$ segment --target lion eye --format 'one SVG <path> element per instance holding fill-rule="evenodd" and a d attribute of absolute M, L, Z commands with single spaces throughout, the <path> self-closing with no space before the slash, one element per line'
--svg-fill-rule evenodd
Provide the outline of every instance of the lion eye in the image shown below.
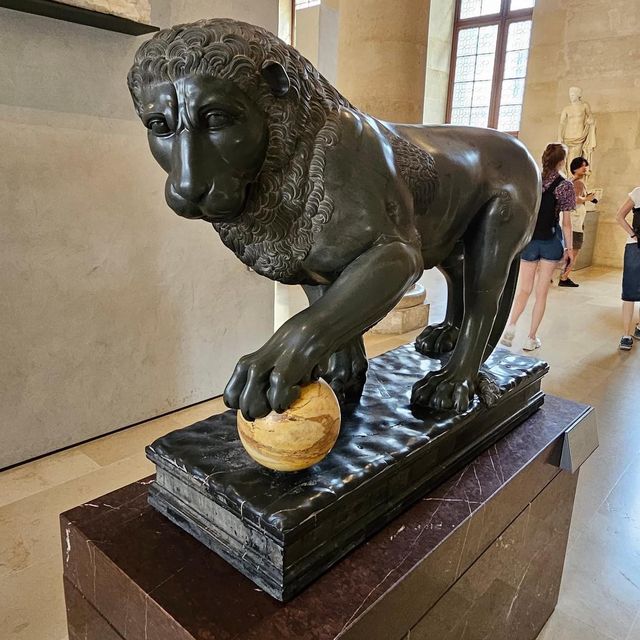
<path fill-rule="evenodd" d="M 217 130 L 230 125 L 233 121 L 233 118 L 227 113 L 223 111 L 212 111 L 207 113 L 205 117 L 206 125 L 209 129 Z"/>
<path fill-rule="evenodd" d="M 170 129 L 168 124 L 164 118 L 152 118 L 147 124 L 147 126 L 151 132 L 155 135 L 162 136 L 171 133 L 171 129 Z"/>

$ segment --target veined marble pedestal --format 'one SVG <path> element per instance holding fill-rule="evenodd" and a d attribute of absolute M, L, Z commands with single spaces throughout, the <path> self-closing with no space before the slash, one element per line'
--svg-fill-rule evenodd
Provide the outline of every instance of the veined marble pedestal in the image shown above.
<path fill-rule="evenodd" d="M 191 536 L 179 529 L 147 504 L 147 493 L 153 478 L 145 479 L 61 515 L 64 573 L 70 640 L 200 640 L 221 639 L 398 640 L 458 640 L 464 632 L 467 639 L 534 640 L 554 608 L 558 595 L 578 473 L 559 468 L 563 448 L 574 446 L 570 468 L 575 469 L 594 448 L 594 416 L 592 408 L 548 395 L 542 408 L 450 479 L 408 509 L 285 605 L 276 601 Z"/>

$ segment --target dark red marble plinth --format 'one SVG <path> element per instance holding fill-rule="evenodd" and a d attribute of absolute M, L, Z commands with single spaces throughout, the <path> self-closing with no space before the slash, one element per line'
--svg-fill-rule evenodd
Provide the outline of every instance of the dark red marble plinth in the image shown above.
<path fill-rule="evenodd" d="M 63 556 L 70 640 L 211 640 L 332 639 L 402 640 L 410 633 L 410 638 L 533 640 L 555 606 L 562 570 L 577 476 L 558 469 L 563 435 L 568 427 L 586 418 L 590 408 L 547 395 L 544 407 L 485 453 L 358 548 L 286 605 L 272 599 L 228 564 L 147 505 L 147 491 L 152 479 L 143 480 L 61 515 Z"/>

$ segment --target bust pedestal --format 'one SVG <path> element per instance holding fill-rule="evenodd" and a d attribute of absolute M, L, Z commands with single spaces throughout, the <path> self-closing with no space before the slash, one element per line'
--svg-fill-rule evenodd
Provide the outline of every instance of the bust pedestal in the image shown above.
<path fill-rule="evenodd" d="M 378 334 L 402 334 L 417 329 L 425 327 L 428 323 L 430 305 L 425 302 L 426 296 L 426 292 L 422 284 L 416 283 L 403 297 L 399 303 L 378 323 L 371 329 L 371 333 Z"/>

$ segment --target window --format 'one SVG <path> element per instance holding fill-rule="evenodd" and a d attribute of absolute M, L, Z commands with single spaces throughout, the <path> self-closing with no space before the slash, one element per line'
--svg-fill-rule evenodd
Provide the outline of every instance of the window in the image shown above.
<path fill-rule="evenodd" d="M 321 4 L 321 0 L 295 0 L 295 9 L 297 10 L 309 8 Z"/>
<path fill-rule="evenodd" d="M 457 0 L 448 105 L 448 123 L 496 128 L 517 135 L 520 125 L 532 22 L 532 16 L 535 0 Z"/>

